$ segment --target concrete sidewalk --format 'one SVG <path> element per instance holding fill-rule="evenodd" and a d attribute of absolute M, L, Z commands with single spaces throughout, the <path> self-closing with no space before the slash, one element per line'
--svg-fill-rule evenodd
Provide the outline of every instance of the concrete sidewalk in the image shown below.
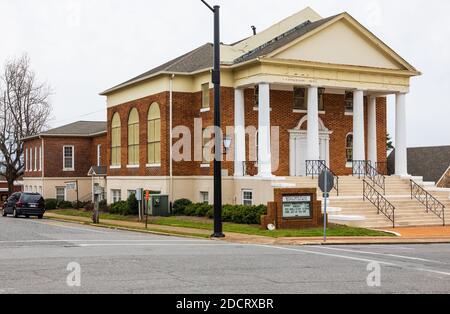
<path fill-rule="evenodd" d="M 450 243 L 450 227 L 409 227 L 407 228 L 385 229 L 382 231 L 392 232 L 400 235 L 395 237 L 331 237 L 327 239 L 327 244 L 343 245 L 348 244 L 418 244 L 441 243 Z M 91 218 L 62 215 L 51 213 L 46 213 L 45 217 L 49 219 L 92 225 L 107 228 L 116 228 L 121 230 L 125 230 L 173 236 L 180 236 L 208 238 L 212 231 L 192 228 L 166 226 L 149 224 L 147 230 L 144 223 L 128 221 L 101 219 L 100 225 L 93 225 Z M 277 238 L 236 233 L 226 233 L 226 238 L 219 241 L 225 241 L 235 243 L 263 245 L 321 245 L 325 244 L 322 237 L 300 238 Z"/>

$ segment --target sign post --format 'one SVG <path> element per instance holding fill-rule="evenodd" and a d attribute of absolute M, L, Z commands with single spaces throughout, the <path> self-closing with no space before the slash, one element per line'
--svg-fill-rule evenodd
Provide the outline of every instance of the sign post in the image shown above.
<path fill-rule="evenodd" d="M 320 174 L 319 179 L 319 187 L 324 194 L 323 193 L 324 199 L 324 242 L 328 241 L 327 240 L 327 205 L 330 191 L 334 188 L 334 176 L 331 172 L 326 169 Z"/>
<path fill-rule="evenodd" d="M 148 191 L 146 191 L 145 198 L 147 207 L 146 212 L 146 220 L 145 227 L 147 230 L 148 224 L 148 217 L 151 204 L 150 203 L 150 192 Z"/>

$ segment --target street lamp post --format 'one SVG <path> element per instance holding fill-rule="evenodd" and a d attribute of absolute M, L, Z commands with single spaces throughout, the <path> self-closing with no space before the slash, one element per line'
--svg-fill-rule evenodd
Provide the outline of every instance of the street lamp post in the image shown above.
<path fill-rule="evenodd" d="M 220 90 L 221 86 L 220 65 L 220 6 L 210 6 L 205 0 L 201 0 L 214 14 L 214 67 L 212 75 L 212 81 L 214 85 L 214 123 L 216 132 L 215 133 L 215 148 L 214 171 L 214 232 L 212 237 L 217 238 L 222 238 L 226 236 L 223 234 L 222 215 L 222 165 L 221 161 L 222 157 L 222 138 L 220 130 L 221 130 L 221 119 Z"/>

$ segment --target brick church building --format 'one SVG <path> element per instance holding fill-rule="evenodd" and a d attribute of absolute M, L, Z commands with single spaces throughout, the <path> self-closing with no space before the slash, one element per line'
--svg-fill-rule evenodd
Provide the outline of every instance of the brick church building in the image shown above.
<path fill-rule="evenodd" d="M 274 187 L 298 186 L 297 178 L 304 177 L 314 162 L 323 162 L 338 176 L 351 175 L 354 171 L 354 161 L 369 162 L 375 167 L 386 163 L 387 121 L 386 99 L 388 95 L 396 95 L 396 175 L 407 176 L 406 139 L 406 96 L 409 91 L 411 78 L 421 73 L 346 12 L 324 18 L 310 8 L 306 8 L 263 31 L 233 44 L 221 44 L 222 90 L 222 130 L 224 134 L 224 161 L 223 166 L 224 204 L 260 204 L 272 200 Z M 51 137 L 53 142 L 59 142 L 61 146 L 55 154 L 46 154 L 44 158 L 56 158 L 47 162 L 59 168 L 48 176 L 55 182 L 46 193 L 55 197 L 61 183 L 83 176 L 85 181 L 91 166 L 100 166 L 106 177 L 104 185 L 108 203 L 124 199 L 138 187 L 170 195 L 171 200 L 187 198 L 195 202 L 213 202 L 213 163 L 206 157 L 211 136 L 208 127 L 213 126 L 214 108 L 211 75 L 213 59 L 213 45 L 208 43 L 188 53 L 103 92 L 107 103 L 107 122 L 102 132 L 89 132 L 76 140 L 72 133 L 70 141 Z M 85 165 L 80 173 L 64 172 L 63 158 L 67 147 L 83 146 Z M 30 147 L 38 145 L 38 156 L 50 149 L 52 144 L 44 144 L 46 138 L 36 137 L 25 141 L 27 145 L 36 157 L 36 150 Z M 37 186 L 38 179 L 51 180 L 34 169 L 25 173 L 25 187 Z M 101 162 L 97 162 L 95 154 L 101 144 Z"/>

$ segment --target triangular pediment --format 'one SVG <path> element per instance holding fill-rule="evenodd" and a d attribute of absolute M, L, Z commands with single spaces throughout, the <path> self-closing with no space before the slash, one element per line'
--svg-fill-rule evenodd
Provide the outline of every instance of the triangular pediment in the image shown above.
<path fill-rule="evenodd" d="M 334 64 L 400 70 L 407 70 L 414 71 L 415 69 L 391 49 L 350 16 L 347 14 L 342 14 L 322 27 L 317 29 L 273 52 L 268 57 L 280 59 L 296 60 Z"/>

